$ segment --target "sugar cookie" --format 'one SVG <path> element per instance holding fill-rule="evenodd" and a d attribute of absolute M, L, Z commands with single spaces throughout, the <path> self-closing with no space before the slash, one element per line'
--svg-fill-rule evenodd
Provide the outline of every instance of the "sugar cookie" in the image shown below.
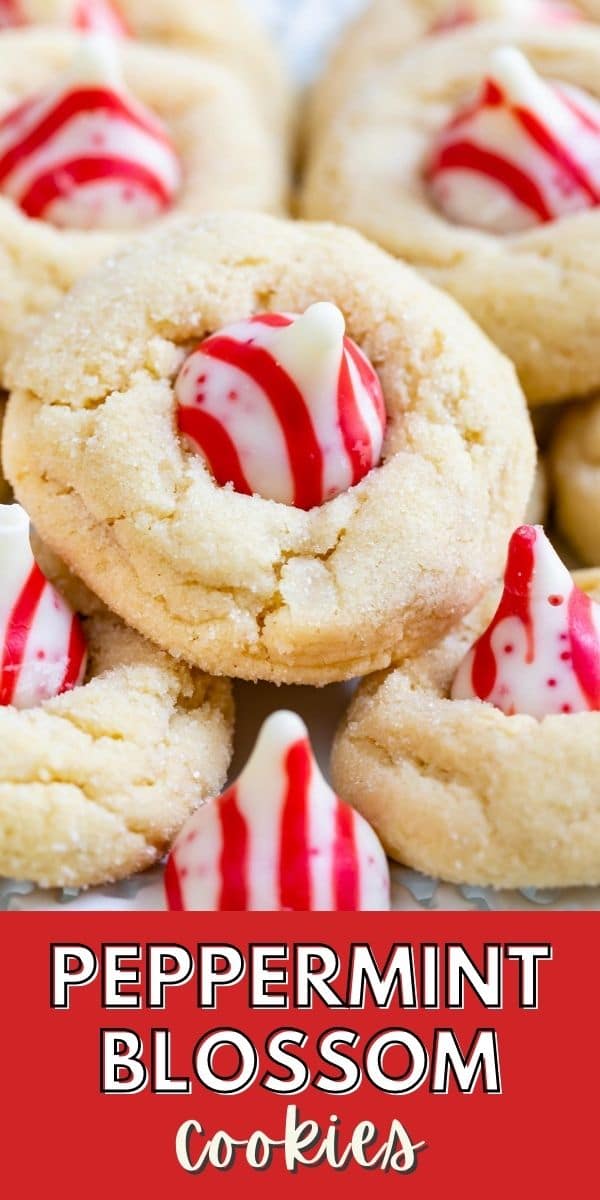
<path fill-rule="evenodd" d="M 584 22 L 535 28 L 513 23 L 487 23 L 444 37 L 429 38 L 398 61 L 375 73 L 343 104 L 314 143 L 304 188 L 302 212 L 313 219 L 336 215 L 423 270 L 432 281 L 448 290 L 467 308 L 516 365 L 531 404 L 589 395 L 600 383 L 596 352 L 600 306 L 600 262 L 594 258 L 600 225 L 598 164 L 600 140 L 600 29 Z M 486 82 L 502 104 L 486 114 L 481 108 Z M 477 150 L 477 162 L 463 156 Z"/>
<path fill-rule="evenodd" d="M 87 886 L 115 880 L 144 869 L 161 858 L 190 812 L 223 785 L 231 754 L 232 730 L 232 700 L 228 682 L 210 679 L 168 657 L 125 626 L 71 580 L 69 596 L 82 602 L 82 626 L 89 654 L 86 678 L 59 696 L 19 709 L 0 698 L 0 875 L 34 881 L 43 886 Z M 52 572 L 52 559 L 43 560 L 57 584 L 66 578 L 63 567 Z M 52 645 L 53 626 L 45 616 L 43 645 Z M 40 615 L 30 639 L 40 644 Z M 0 566 L 4 578 L 4 554 Z"/>
<path fill-rule="evenodd" d="M 439 637 L 476 602 L 501 568 L 507 536 L 524 512 L 533 480 L 534 448 L 528 416 L 511 368 L 455 304 L 396 261 L 347 230 L 240 215 L 184 223 L 147 245 L 134 246 L 81 282 L 14 358 L 3 448 L 7 474 L 44 540 L 127 621 L 165 648 L 215 674 L 320 684 L 377 669 Z M 310 414 L 312 380 L 342 366 L 343 324 L 337 326 L 337 360 L 327 353 L 319 368 L 296 336 L 286 343 L 286 370 L 258 340 L 272 322 L 299 316 L 317 302 L 338 306 L 347 335 L 377 374 L 387 410 L 382 460 L 354 484 L 348 456 L 347 490 L 310 508 L 240 493 L 234 469 L 253 431 L 238 422 L 246 402 L 261 404 L 274 423 L 294 412 L 324 470 L 331 432 Z M 227 446 L 217 412 L 229 414 L 230 482 L 219 485 L 205 457 L 177 429 L 176 380 L 207 337 L 260 314 L 259 321 L 242 335 L 243 369 L 231 387 L 231 363 L 219 362 L 224 373 L 196 378 L 198 407 L 212 405 L 213 433 Z M 282 463 L 302 460 L 305 444 L 271 427 Z M 357 405 L 372 401 L 362 387 L 346 389 L 339 425 L 358 418 Z M 330 406 L 338 384 L 321 386 L 315 404 Z M 347 456 L 357 447 L 354 437 L 335 452 Z M 377 420 L 377 404 L 360 418 Z M 260 470 L 268 470 L 263 448 Z"/>
<path fill-rule="evenodd" d="M 574 616 L 577 606 L 568 602 L 571 585 L 568 575 L 566 585 L 560 569 L 561 606 L 556 593 L 545 599 L 558 638 L 568 612 L 570 628 L 557 662 L 545 663 L 543 656 L 557 657 L 546 635 L 552 626 L 535 624 L 533 657 L 521 660 L 519 623 L 513 612 L 497 614 L 493 646 L 507 665 L 514 657 L 518 672 L 509 677 L 499 671 L 493 687 L 518 685 L 512 700 L 556 715 L 507 715 L 491 703 L 448 698 L 459 673 L 463 695 L 465 663 L 473 663 L 471 646 L 487 627 L 498 605 L 498 593 L 491 595 L 435 649 L 362 686 L 337 737 L 333 757 L 334 786 L 372 823 L 391 856 L 418 870 L 457 883 L 501 887 L 597 885 L 600 881 L 600 808 L 597 788 L 600 754 L 598 624 L 595 616 L 595 657 L 589 671 L 578 655 L 592 653 Z M 594 571 L 575 575 L 589 617 L 590 597 L 600 600 L 600 572 Z M 556 582 L 557 569 L 545 563 L 534 588 Z M 580 691 L 582 678 L 589 696 L 581 711 L 567 711 Z M 534 692 L 521 673 L 527 661 Z M 573 683 L 559 672 L 573 669 Z M 543 691 L 546 699 L 540 709 L 539 698 Z"/>
<path fill-rule="evenodd" d="M 286 188 L 285 154 L 280 136 L 269 130 L 244 85 L 222 67 L 170 50 L 104 39 L 83 39 L 75 34 L 44 28 L 0 35 L 0 379 L 7 354 L 26 323 L 52 307 L 77 278 L 134 233 L 143 236 L 155 227 L 151 218 L 171 221 L 177 214 L 224 208 L 278 209 L 284 204 Z M 65 172 L 63 154 L 68 155 L 69 167 Z"/>

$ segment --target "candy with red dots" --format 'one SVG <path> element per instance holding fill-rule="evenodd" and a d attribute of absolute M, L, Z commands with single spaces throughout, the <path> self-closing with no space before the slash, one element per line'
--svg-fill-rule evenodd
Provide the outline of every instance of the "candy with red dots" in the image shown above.
<path fill-rule="evenodd" d="M 512 234 L 594 207 L 600 203 L 600 103 L 578 87 L 541 78 L 520 51 L 505 46 L 493 52 L 484 85 L 474 100 L 462 107 L 438 134 L 426 165 L 426 177 L 433 201 L 449 220 L 497 234 Z"/>
<path fill-rule="evenodd" d="M 387 910 L 390 906 L 390 879 L 386 856 L 373 830 L 359 814 L 340 800 L 325 781 L 314 758 L 305 725 L 296 714 L 281 711 L 271 716 L 264 724 L 251 757 L 238 780 L 221 797 L 199 809 L 183 829 L 168 860 L 165 878 L 167 904 L 172 910 L 238 911 L 336 911 Z"/>
<path fill-rule="evenodd" d="M 454 699 L 477 699 L 488 702 L 509 715 L 528 714 L 539 719 L 547 716 L 600 710 L 600 606 L 574 584 L 572 577 L 554 550 L 541 527 L 525 526 L 518 529 L 511 540 L 502 599 L 491 624 L 463 661 L 455 678 L 452 693 Z"/>
<path fill-rule="evenodd" d="M 30 24 L 58 24 L 88 32 L 102 33 L 115 37 L 127 36 L 127 28 L 125 20 L 111 0 L 0 0 L 0 28 L 18 27 Z"/>
<path fill-rule="evenodd" d="M 345 335 L 344 317 L 335 304 L 315 303 L 302 315 L 266 313 L 243 320 L 207 338 L 186 360 L 175 386 L 179 429 L 203 457 L 219 486 L 231 484 L 238 493 L 252 494 L 307 510 L 320 505 L 359 483 L 380 461 L 386 424 L 384 399 L 377 374 L 358 346 Z"/>
<path fill-rule="evenodd" d="M 43 219 L 65 229 L 129 229 L 158 216 L 171 206 L 182 179 L 180 161 L 163 124 L 126 90 L 120 76 L 114 41 L 98 35 L 83 38 L 76 60 L 65 77 L 20 104 L 0 118 L 0 190 L 32 218 Z"/>
<path fill-rule="evenodd" d="M 29 519 L 19 505 L 0 506 L 0 705 L 21 708 L 30 708 L 72 689 L 82 682 L 86 666 L 86 647 L 82 629 L 78 619 L 35 562 L 29 541 Z"/>

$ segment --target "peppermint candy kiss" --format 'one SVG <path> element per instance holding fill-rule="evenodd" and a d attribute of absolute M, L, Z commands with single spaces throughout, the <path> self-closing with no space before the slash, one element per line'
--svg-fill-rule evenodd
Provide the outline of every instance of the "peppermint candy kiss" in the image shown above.
<path fill-rule="evenodd" d="M 185 363 L 175 384 L 179 429 L 205 459 L 218 485 L 232 484 L 236 492 L 252 494 L 307 510 L 320 505 L 356 484 L 380 462 L 386 423 L 385 405 L 379 378 L 362 352 L 345 334 L 344 318 L 336 306 L 329 303 L 316 303 L 301 316 L 266 313 L 227 327 L 204 341 Z"/>
<path fill-rule="evenodd" d="M 199 809 L 183 829 L 168 860 L 165 881 L 168 908 L 175 910 L 237 911 L 336 911 L 387 910 L 390 906 L 390 880 L 386 856 L 373 830 L 354 810 L 339 800 L 321 775 L 312 752 L 305 725 L 296 714 L 282 711 L 273 715 L 264 723 L 252 755 L 238 781 L 219 798 Z"/>
<path fill-rule="evenodd" d="M 110 39 L 98 36 L 83 39 L 78 59 L 69 76 L 51 88 L 25 101 L 0 119 L 0 189 L 30 217 L 43 219 L 61 227 L 77 229 L 129 229 L 160 215 L 170 206 L 181 183 L 181 166 L 164 126 L 142 104 L 126 93 L 119 75 L 114 45 Z"/>
<path fill-rule="evenodd" d="M 45 577 L 35 562 L 29 540 L 29 519 L 20 505 L 0 506 L 0 670 L 0 705 L 29 708 L 76 687 L 84 678 L 86 663 L 86 647 L 80 623 L 61 596 Z"/>
<path fill-rule="evenodd" d="M 0 28 L 17 27 L 29 24 L 59 24 L 88 32 L 102 33 L 115 37 L 127 36 L 126 24 L 110 0 L 0 0 Z"/>
<path fill-rule="evenodd" d="M 512 234 L 600 204 L 600 103 L 578 88 L 540 78 L 519 50 L 504 47 L 492 53 L 488 77 L 476 101 L 462 109 L 438 136 L 425 173 L 434 203 L 450 220 L 499 234 Z"/>
<path fill-rule="evenodd" d="M 492 623 L 461 664 L 452 691 L 452 699 L 478 699 L 489 702 L 509 715 L 528 714 L 541 720 L 548 715 L 600 710 L 600 607 L 575 585 L 569 572 L 552 547 L 541 527 L 524 526 L 516 531 L 511 541 L 502 600 Z"/>

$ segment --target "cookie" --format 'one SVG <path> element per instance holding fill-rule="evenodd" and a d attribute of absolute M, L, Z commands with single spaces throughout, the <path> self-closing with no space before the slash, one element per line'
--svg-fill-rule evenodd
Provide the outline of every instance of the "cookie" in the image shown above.
<path fill-rule="evenodd" d="M 600 29 L 582 22 L 555 29 L 496 22 L 424 41 L 409 54 L 375 74 L 342 107 L 315 144 L 304 186 L 302 212 L 313 219 L 335 214 L 418 267 L 463 304 L 516 365 L 530 404 L 578 397 L 595 389 L 600 381 L 595 350 L 598 331 L 600 260 L 594 258 L 600 219 L 596 170 L 598 136 Z M 513 47 L 508 65 L 505 46 Z"/>
<path fill-rule="evenodd" d="M 234 71 L 250 85 L 270 122 L 285 125 L 290 116 L 290 97 L 282 66 L 274 49 L 246 6 L 235 0 L 170 0 L 129 0 L 3 0 L 0 4 L 0 28 L 7 29 L 32 25 L 54 25 L 86 32 L 99 32 L 122 38 L 132 37 L 199 54 Z"/>
<path fill-rule="evenodd" d="M 143 236 L 177 214 L 224 208 L 280 209 L 286 196 L 285 159 L 280 138 L 268 130 L 245 86 L 222 67 L 174 51 L 133 44 L 83 39 L 69 32 L 42 29 L 3 34 L 0 43 L 0 379 L 9 348 L 29 320 L 50 309 L 79 276 L 136 233 Z M 68 147 L 68 171 L 61 159 Z"/>
<path fill-rule="evenodd" d="M 600 598 L 600 571 L 576 574 L 575 580 L 585 593 L 574 591 L 566 569 L 546 560 L 531 586 L 526 571 L 520 576 L 531 592 L 515 583 L 498 610 L 498 593 L 489 596 L 450 636 L 429 652 L 363 684 L 337 737 L 333 754 L 334 786 L 371 822 L 392 857 L 430 875 L 461 884 L 506 887 L 597 885 L 600 880 L 600 809 L 596 782 L 600 765 L 600 608 L 591 606 L 588 597 Z M 520 571 L 532 532 L 512 543 Z M 530 615 L 531 599 L 548 613 L 544 629 Z M 486 700 L 491 696 L 511 713 L 518 703 L 521 710 L 512 716 Z"/>
<path fill-rule="evenodd" d="M 49 886 L 84 887 L 118 879 L 149 867 L 162 856 L 190 813 L 204 800 L 221 789 L 232 753 L 232 700 L 228 682 L 212 680 L 170 658 L 121 623 L 72 580 L 68 597 L 80 601 L 84 615 L 77 624 L 88 654 L 85 675 L 60 684 L 62 693 L 40 701 L 40 684 L 47 688 L 61 634 L 57 611 L 70 621 L 68 605 L 54 592 L 55 606 L 46 607 L 43 593 L 26 624 L 27 659 L 15 661 L 23 644 L 4 623 L 0 604 L 0 623 L 3 629 L 3 660 L 0 684 L 0 733 L 3 749 L 0 764 L 0 874 Z M 0 555 L 5 602 L 7 582 L 6 539 L 0 535 Z M 68 577 L 61 566 L 54 579 L 61 584 Z M 54 590 L 33 567 L 46 590 Z M 34 676 L 36 662 L 47 674 Z M 31 599 L 32 582 L 21 593 Z M 52 571 L 52 560 L 46 556 L 44 566 Z M 75 643 L 70 637 L 69 662 Z"/>
<path fill-rule="evenodd" d="M 506 538 L 525 508 L 533 480 L 534 446 L 527 412 L 512 369 L 453 302 L 350 230 L 259 217 L 214 215 L 131 248 L 80 283 L 13 360 L 3 448 L 6 473 L 45 541 L 130 624 L 173 653 L 214 673 L 253 679 L 321 684 L 366 673 L 431 643 L 474 604 L 501 569 Z M 268 428 L 271 440 L 257 442 L 266 486 L 274 446 L 282 468 L 324 482 L 330 459 L 347 463 L 345 490 L 308 508 L 240 490 L 237 470 L 253 452 L 253 424 L 244 426 L 247 405 Z M 217 457 L 225 452 L 228 485 L 219 484 L 197 443 L 178 428 L 186 369 L 197 371 L 197 350 L 221 368 L 196 375 L 196 400 Z M 304 350 L 298 315 L 323 302 L 341 310 L 336 357 L 329 327 Z M 373 377 L 385 404 L 385 434 L 380 465 L 371 465 L 379 406 Z M 353 357 L 351 369 L 343 352 L 343 318 Z"/>
<path fill-rule="evenodd" d="M 569 407 L 561 417 L 554 434 L 550 455 L 550 465 L 555 504 L 555 517 L 559 530 L 581 561 L 592 566 L 600 563 L 600 400 L 594 400 L 587 403 Z"/>

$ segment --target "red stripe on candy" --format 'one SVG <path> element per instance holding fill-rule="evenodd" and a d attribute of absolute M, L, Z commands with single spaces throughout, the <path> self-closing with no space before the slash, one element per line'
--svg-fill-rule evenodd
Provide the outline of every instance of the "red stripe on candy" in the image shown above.
<path fill-rule="evenodd" d="M 573 182 L 586 192 L 594 204 L 600 202 L 600 193 L 588 176 L 584 169 L 561 143 L 530 110 L 515 107 L 513 111 L 522 126 L 537 145 L 556 163 L 563 169 Z"/>
<path fill-rule="evenodd" d="M 77 616 L 73 615 L 71 623 L 66 669 L 60 686 L 58 694 L 70 691 L 77 685 L 85 658 L 87 649 L 81 625 Z"/>
<path fill-rule="evenodd" d="M 158 123 L 147 119 L 143 114 L 134 109 L 115 92 L 105 88 L 84 88 L 71 91 L 59 101 L 33 129 L 16 145 L 7 150 L 0 158 L 0 180 L 4 179 L 21 161 L 43 146 L 71 120 L 82 113 L 105 112 L 121 118 L 169 146 L 167 135 Z M 17 113 L 11 111 L 0 122 L 0 133 L 14 124 L 15 115 L 23 115 L 25 106 L 21 105 Z"/>
<path fill-rule="evenodd" d="M 19 27 L 28 23 L 21 10 L 20 0 L 3 0 L 0 4 L 0 28 L 11 27 Z"/>
<path fill-rule="evenodd" d="M 333 858 L 333 876 L 335 907 L 337 911 L 358 911 L 360 907 L 359 885 L 360 867 L 355 837 L 355 816 L 352 809 L 338 800 L 336 812 L 336 827 Z"/>
<path fill-rule="evenodd" d="M 368 393 L 382 427 L 385 427 L 387 420 L 387 414 L 380 380 L 374 369 L 365 356 L 351 339 L 345 338 L 345 351 L 351 358 L 358 371 L 362 385 Z"/>
<path fill-rule="evenodd" d="M 252 490 L 245 476 L 236 447 L 224 426 L 217 418 L 201 409 L 179 404 L 177 413 L 178 425 L 180 432 L 190 438 L 206 458 L 212 473 L 217 482 L 221 486 L 231 483 L 238 493 L 252 495 Z"/>
<path fill-rule="evenodd" d="M 221 800 L 218 806 L 218 814 L 221 826 L 222 844 L 219 866 L 221 885 L 218 907 L 219 911 L 248 911 L 248 865 L 249 835 L 247 823 L 238 806 L 237 790 L 234 786 Z"/>
<path fill-rule="evenodd" d="M 6 630 L 0 674 L 0 705 L 11 705 L 16 690 L 34 617 L 41 600 L 47 581 L 36 563 L 32 568 L 24 586 L 20 593 L 10 614 Z"/>
<path fill-rule="evenodd" d="M 279 879 L 280 905 L 282 910 L 295 911 L 311 911 L 311 888 L 309 858 L 309 791 L 312 774 L 311 747 L 305 738 L 292 745 L 286 756 L 285 763 L 287 786 L 281 821 Z"/>
<path fill-rule="evenodd" d="M 288 327 L 293 323 L 293 319 L 284 314 L 276 313 L 262 313 L 251 317 L 249 323 L 254 324 L 260 324 L 269 327 Z"/>
<path fill-rule="evenodd" d="M 185 906 L 180 881 L 179 874 L 174 853 L 170 853 L 165 869 L 164 880 L 165 890 L 169 909 L 175 911 L 185 911 Z"/>
<path fill-rule="evenodd" d="M 532 663 L 535 651 L 530 592 L 534 576 L 536 532 L 533 527 L 523 526 L 515 532 L 510 543 L 504 590 L 498 609 L 489 627 L 475 645 L 472 669 L 472 683 L 475 694 L 480 700 L 487 700 L 494 690 L 497 674 L 497 666 L 492 644 L 492 636 L 496 628 L 503 620 L 514 617 L 520 621 L 526 632 L 528 643 L 527 662 Z"/>
<path fill-rule="evenodd" d="M 229 337 L 216 335 L 201 345 L 200 351 L 208 356 L 232 365 L 246 373 L 264 392 L 276 415 L 285 439 L 290 467 L 294 483 L 294 506 L 308 510 L 321 504 L 323 497 L 323 454 L 301 391 L 268 351 L 254 344 L 238 342 Z"/>
<path fill-rule="evenodd" d="M 0 132 L 4 133 L 10 130 L 14 125 L 18 125 L 23 119 L 27 113 L 35 107 L 38 102 L 37 98 L 30 97 L 19 104 L 3 116 L 0 120 Z"/>
<path fill-rule="evenodd" d="M 571 594 L 569 601 L 568 619 L 573 667 L 579 683 L 593 711 L 600 709 L 600 639 L 593 620 L 593 607 L 591 598 L 576 587 Z"/>
<path fill-rule="evenodd" d="M 345 447 L 352 469 L 352 485 L 358 484 L 372 465 L 372 446 L 369 431 L 364 422 L 358 405 L 350 371 L 347 354 L 342 352 L 338 386 L 338 419 Z M 351 348 L 348 344 L 347 351 L 351 354 Z"/>
<path fill-rule="evenodd" d="M 456 129 L 465 123 L 469 122 L 487 108 L 500 106 L 503 102 L 503 95 L 497 84 L 491 80 L 487 80 L 484 85 L 483 90 L 471 103 L 464 106 L 451 118 L 447 125 L 448 130 Z"/>
<path fill-rule="evenodd" d="M 555 89 L 563 102 L 589 131 L 600 134 L 600 122 L 594 120 L 593 116 L 578 103 L 577 99 L 563 89 L 558 87 Z"/>
<path fill-rule="evenodd" d="M 64 196 L 69 196 L 70 185 L 83 185 L 98 182 L 105 182 L 110 178 L 121 180 L 125 183 L 137 185 L 157 198 L 162 207 L 168 205 L 170 201 L 169 194 L 159 179 L 146 168 L 138 164 L 113 157 L 101 156 L 79 158 L 57 165 L 37 178 L 19 200 L 20 207 L 29 217 L 40 218 L 52 203 Z"/>
<path fill-rule="evenodd" d="M 503 186 L 522 204 L 537 214 L 543 222 L 554 219 L 542 193 L 533 180 L 522 170 L 502 157 L 465 140 L 442 148 L 428 171 L 429 178 L 434 177 L 439 171 L 455 169 L 465 170 L 492 178 Z"/>

